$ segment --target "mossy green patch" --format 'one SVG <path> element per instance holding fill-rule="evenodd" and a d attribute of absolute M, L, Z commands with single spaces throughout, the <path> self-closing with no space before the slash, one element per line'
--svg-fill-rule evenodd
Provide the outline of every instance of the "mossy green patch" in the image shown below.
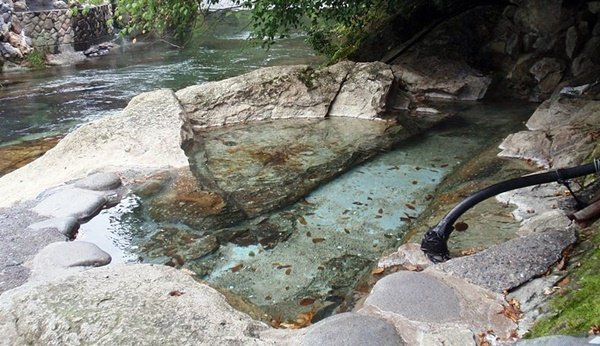
<path fill-rule="evenodd" d="M 571 275 L 571 283 L 555 298 L 551 301 L 550 306 L 554 313 L 549 317 L 538 321 L 527 336 L 536 337 L 555 334 L 572 335 L 586 335 L 592 326 L 600 325 L 600 222 L 596 222 L 591 228 L 592 234 L 583 241 L 583 245 L 589 248 L 578 261 L 582 265 L 573 269 Z"/>

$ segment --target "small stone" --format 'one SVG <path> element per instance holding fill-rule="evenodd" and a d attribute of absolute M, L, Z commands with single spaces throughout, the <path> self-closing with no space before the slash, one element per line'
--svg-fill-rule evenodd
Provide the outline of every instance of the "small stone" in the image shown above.
<path fill-rule="evenodd" d="M 80 220 L 84 220 L 89 218 L 99 212 L 106 202 L 106 198 L 102 194 L 86 190 L 74 188 L 63 188 L 54 193 L 40 202 L 33 210 L 40 215 L 60 218 L 63 217 L 75 217 Z"/>
<path fill-rule="evenodd" d="M 100 191 L 104 191 L 113 190 L 121 186 L 121 181 L 118 175 L 114 173 L 96 173 L 88 176 L 88 177 L 78 180 L 74 185 L 75 187 L 90 190 Z"/>
<path fill-rule="evenodd" d="M 391 346 L 396 345 L 406 345 L 406 343 L 396 331 L 394 326 L 383 320 L 374 317 L 361 315 L 354 313 L 342 313 L 323 320 L 318 323 L 307 328 L 305 336 L 301 339 L 301 345 L 313 346 L 320 345 L 346 345 L 350 346 L 371 345 L 387 345 Z"/>
<path fill-rule="evenodd" d="M 60 276 L 71 268 L 78 267 L 95 267 L 107 265 L 112 261 L 111 256 L 92 243 L 81 241 L 74 241 L 70 242 L 60 242 L 52 243 L 43 248 L 34 258 L 32 262 L 32 273 L 36 280 L 48 280 Z"/>
<path fill-rule="evenodd" d="M 61 218 L 55 218 L 43 221 L 30 225 L 29 228 L 35 230 L 39 230 L 51 228 L 56 229 L 61 233 L 70 238 L 74 235 L 78 228 L 79 224 L 77 219 L 73 217 L 65 217 Z"/>
<path fill-rule="evenodd" d="M 600 1 L 590 1 L 586 4 L 588 5 L 588 9 L 591 13 L 595 14 L 599 14 L 600 12 Z"/>

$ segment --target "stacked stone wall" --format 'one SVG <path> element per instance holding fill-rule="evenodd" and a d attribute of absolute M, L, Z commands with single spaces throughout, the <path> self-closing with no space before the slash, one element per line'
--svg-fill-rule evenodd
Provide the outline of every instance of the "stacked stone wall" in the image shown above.
<path fill-rule="evenodd" d="M 11 0 L 0 0 L 0 67 L 3 61 L 18 61 L 35 48 L 44 53 L 54 53 L 85 50 L 92 45 L 111 39 L 114 32 L 108 21 L 112 18 L 112 8 L 110 4 L 80 8 L 69 8 L 63 1 L 56 1 L 47 9 L 31 11 L 32 8 L 40 8 L 41 4 L 31 7 L 22 0 L 15 2 Z"/>
<path fill-rule="evenodd" d="M 111 4 L 106 4 L 95 7 L 90 7 L 88 10 L 78 9 L 76 15 L 72 16 L 73 9 L 58 9 L 45 11 L 25 12 L 21 12 L 15 13 L 13 21 L 25 31 L 26 35 L 32 38 L 32 43 L 33 47 L 49 53 L 57 53 L 64 50 L 68 47 L 72 47 L 76 50 L 84 50 L 88 48 L 92 45 L 108 39 L 112 36 L 113 32 L 112 28 L 107 23 L 112 16 Z"/>

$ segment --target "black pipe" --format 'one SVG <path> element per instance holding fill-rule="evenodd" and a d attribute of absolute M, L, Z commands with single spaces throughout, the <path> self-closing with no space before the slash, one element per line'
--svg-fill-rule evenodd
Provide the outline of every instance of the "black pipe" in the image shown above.
<path fill-rule="evenodd" d="M 512 179 L 495 184 L 477 192 L 467 198 L 453 208 L 436 226 L 432 228 L 425 234 L 421 243 L 421 248 L 429 258 L 435 263 L 446 261 L 450 258 L 447 242 L 450 235 L 454 229 L 453 225 L 460 216 L 468 210 L 480 202 L 488 198 L 504 192 L 529 186 L 552 182 L 564 182 L 568 179 L 583 176 L 594 173 L 598 174 L 600 169 L 600 160 L 596 159 L 591 163 L 570 168 L 560 169 L 548 172 L 530 175 Z"/>

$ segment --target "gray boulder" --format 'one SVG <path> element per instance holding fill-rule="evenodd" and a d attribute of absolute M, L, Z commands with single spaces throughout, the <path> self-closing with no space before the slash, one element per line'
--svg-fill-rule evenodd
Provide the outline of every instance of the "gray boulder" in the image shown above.
<path fill-rule="evenodd" d="M 414 58 L 404 59 L 392 66 L 393 70 L 395 76 L 406 89 L 415 94 L 424 96 L 428 98 L 436 98 L 456 100 L 478 100 L 483 98 L 492 80 L 491 78 L 474 69 L 463 62 L 444 59 L 434 56 Z"/>
<path fill-rule="evenodd" d="M 384 100 L 389 90 L 393 80 L 389 66 L 380 63 L 357 64 L 350 62 L 343 62 L 324 69 L 315 70 L 307 66 L 283 66 L 260 69 L 244 75 L 217 82 L 207 83 L 182 89 L 176 93 L 186 113 L 186 127 L 188 131 L 196 131 L 202 128 L 257 121 L 292 118 L 323 118 L 329 115 L 368 118 L 377 117 L 384 109 Z"/>
<path fill-rule="evenodd" d="M 265 345 L 274 343 L 262 338 L 258 333 L 269 328 L 265 324 L 252 320 L 249 316 L 235 310 L 228 305 L 223 296 L 208 286 L 198 283 L 186 274 L 165 266 L 129 265 L 92 269 L 77 275 L 35 286 L 24 286 L 0 297 L 0 333 L 3 337 L 1 343 L 7 345 L 27 344 L 64 345 L 96 344 L 117 345 L 215 345 L 231 344 L 246 345 Z"/>

